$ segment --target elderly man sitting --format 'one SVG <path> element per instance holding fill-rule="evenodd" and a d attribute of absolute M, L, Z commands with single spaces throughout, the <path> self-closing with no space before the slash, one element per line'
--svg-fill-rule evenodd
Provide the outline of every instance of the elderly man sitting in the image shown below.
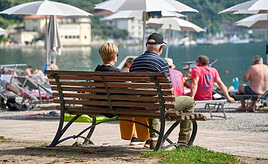
<path fill-rule="evenodd" d="M 169 74 L 169 66 L 167 62 L 161 57 L 160 56 L 164 47 L 166 44 L 163 40 L 163 38 L 159 33 L 154 33 L 149 36 L 146 44 L 147 50 L 145 53 L 138 57 L 134 59 L 132 66 L 131 64 L 130 72 L 164 72 Z M 186 113 L 190 113 L 194 111 L 195 103 L 193 99 L 193 98 L 186 96 L 176 96 L 175 99 L 175 110 L 181 110 Z M 190 138 L 191 130 L 192 132 L 191 121 L 189 120 L 185 120 L 187 121 L 182 121 L 180 125 L 180 131 L 178 139 L 178 143 L 188 144 Z M 157 133 L 151 130 L 150 131 L 150 149 L 154 149 L 156 145 L 157 141 L 158 135 Z M 159 120 L 155 119 L 149 119 L 149 123 L 152 128 L 160 130 L 159 129 Z"/>

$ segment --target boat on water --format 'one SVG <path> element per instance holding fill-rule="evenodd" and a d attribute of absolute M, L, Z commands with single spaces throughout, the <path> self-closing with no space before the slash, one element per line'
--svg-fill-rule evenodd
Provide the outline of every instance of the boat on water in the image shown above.
<path fill-rule="evenodd" d="M 188 61 L 180 63 L 185 66 L 182 67 L 182 70 L 188 70 L 194 68 L 196 65 L 196 61 Z M 211 66 L 218 61 L 216 60 L 218 59 L 209 59 L 209 66 Z"/>

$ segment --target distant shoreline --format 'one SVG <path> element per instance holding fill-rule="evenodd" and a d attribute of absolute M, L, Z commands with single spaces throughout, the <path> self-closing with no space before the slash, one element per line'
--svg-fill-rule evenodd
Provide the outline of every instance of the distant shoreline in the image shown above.
<path fill-rule="evenodd" d="M 63 45 L 63 48 L 68 48 L 73 47 L 77 48 L 82 47 L 80 48 L 87 47 L 98 47 L 107 42 L 112 42 L 119 46 L 125 46 L 123 45 L 134 46 L 141 45 L 141 43 L 134 43 L 120 42 L 112 41 L 106 40 L 108 41 L 92 41 L 91 44 L 87 45 Z M 27 45 L 13 44 L 6 45 L 2 43 L 1 45 L 0 43 L 0 48 L 4 49 L 7 48 L 7 49 L 12 48 L 36 48 L 45 47 L 45 45 L 39 45 L 31 44 Z"/>

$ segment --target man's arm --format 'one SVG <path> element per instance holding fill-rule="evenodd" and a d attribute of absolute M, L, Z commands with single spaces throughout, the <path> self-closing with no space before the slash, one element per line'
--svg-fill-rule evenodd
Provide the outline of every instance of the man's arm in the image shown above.
<path fill-rule="evenodd" d="M 193 79 L 192 80 L 191 92 L 190 95 L 191 97 L 195 97 L 195 93 L 196 95 L 198 85 L 199 77 L 197 77 Z"/>
<path fill-rule="evenodd" d="M 235 100 L 231 97 L 230 97 L 228 93 L 227 88 L 222 81 L 220 77 L 216 77 L 218 78 L 215 78 L 215 82 L 217 83 L 220 88 L 220 89 L 223 93 L 226 98 L 227 98 L 228 102 L 233 103 Z"/>
<path fill-rule="evenodd" d="M 243 78 L 244 83 L 245 82 L 248 82 L 250 78 L 251 72 L 251 68 L 253 67 L 249 67 L 249 68 L 245 74 Z"/>
<path fill-rule="evenodd" d="M 183 82 L 184 86 L 191 89 L 191 87 L 192 87 L 190 83 L 183 78 Z"/>

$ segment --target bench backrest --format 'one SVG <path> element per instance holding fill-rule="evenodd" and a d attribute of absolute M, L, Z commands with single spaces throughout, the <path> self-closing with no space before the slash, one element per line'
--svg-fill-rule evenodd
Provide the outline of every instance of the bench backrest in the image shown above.
<path fill-rule="evenodd" d="M 175 107 L 173 103 L 175 100 L 171 83 L 169 78 L 166 73 L 160 73 L 124 72 L 99 72 L 77 71 L 56 71 L 48 70 L 46 73 L 50 79 L 54 79 L 50 83 L 53 91 L 54 101 L 56 103 L 60 103 L 60 99 L 64 100 L 65 105 L 84 106 L 112 109 L 124 109 L 151 110 L 155 111 L 160 109 L 163 103 L 164 107 L 169 109 Z"/>

